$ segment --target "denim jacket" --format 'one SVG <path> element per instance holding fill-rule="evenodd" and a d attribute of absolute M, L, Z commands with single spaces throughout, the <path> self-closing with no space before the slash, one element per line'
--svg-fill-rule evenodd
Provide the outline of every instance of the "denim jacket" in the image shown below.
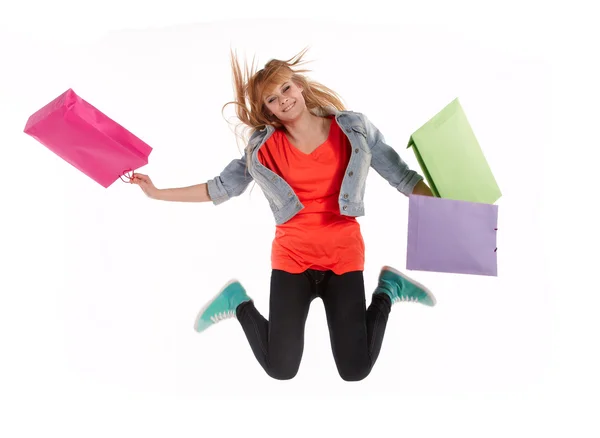
<path fill-rule="evenodd" d="M 327 108 L 318 115 L 334 115 L 336 121 L 348 138 L 352 149 L 350 157 L 340 189 L 338 201 L 340 214 L 355 217 L 364 215 L 364 196 L 368 171 L 371 167 L 391 185 L 406 196 L 412 193 L 415 186 L 424 177 L 410 169 L 393 148 L 385 143 L 383 135 L 363 114 L 351 111 L 339 111 L 334 108 Z M 277 225 L 283 224 L 304 208 L 298 197 L 289 184 L 281 177 L 260 163 L 258 153 L 261 147 L 274 132 L 274 128 L 268 124 L 266 127 L 253 133 L 248 142 L 243 158 L 232 160 L 219 175 L 207 182 L 208 193 L 214 205 L 218 205 L 244 192 L 253 179 L 260 186 L 268 201 Z M 248 156 L 250 161 L 247 169 Z"/>

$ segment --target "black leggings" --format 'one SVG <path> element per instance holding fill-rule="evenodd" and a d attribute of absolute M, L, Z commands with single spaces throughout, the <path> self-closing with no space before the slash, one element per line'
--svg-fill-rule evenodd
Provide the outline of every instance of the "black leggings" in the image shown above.
<path fill-rule="evenodd" d="M 259 313 L 251 300 L 239 305 L 236 312 L 237 319 L 241 324 L 255 356 L 268 375 L 279 380 L 291 379 L 297 375 L 303 353 L 305 325 L 311 301 L 319 296 L 323 301 L 330 334 L 331 345 L 336 365 L 341 378 L 347 381 L 358 381 L 368 376 L 380 352 L 391 304 L 389 297 L 382 293 L 373 295 L 371 305 L 366 310 L 363 271 L 355 271 L 337 275 L 331 271 L 308 270 L 300 274 L 293 274 L 280 270 L 272 270 L 269 317 L 268 321 Z"/>

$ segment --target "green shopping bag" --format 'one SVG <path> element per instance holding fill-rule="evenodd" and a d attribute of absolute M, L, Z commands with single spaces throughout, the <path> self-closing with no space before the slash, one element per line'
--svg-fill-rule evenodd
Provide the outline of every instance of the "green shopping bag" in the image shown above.
<path fill-rule="evenodd" d="M 486 159 L 460 104 L 458 98 L 454 100 L 416 131 L 412 134 L 407 148 L 412 147 L 424 175 L 435 196 L 449 199 L 490 204 L 494 204 L 502 195 Z"/>

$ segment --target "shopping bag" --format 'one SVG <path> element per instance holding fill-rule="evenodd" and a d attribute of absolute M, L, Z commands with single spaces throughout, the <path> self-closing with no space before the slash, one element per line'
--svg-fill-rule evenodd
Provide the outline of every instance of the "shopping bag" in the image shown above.
<path fill-rule="evenodd" d="M 493 204 L 476 203 L 419 195 L 409 195 L 409 206 L 406 269 L 415 270 L 478 275 L 497 276 L 497 236 L 498 206 Z"/>
<path fill-rule="evenodd" d="M 434 195 L 443 198 L 493 204 L 501 197 L 501 192 L 489 165 L 460 103 L 458 97 L 449 104 L 411 135 L 408 146 L 412 148 L 420 167 Z"/>
<path fill-rule="evenodd" d="M 26 124 L 24 132 L 35 139 L 64 160 L 107 189 L 118 177 L 127 182 L 128 173 L 147 164 L 152 148 L 146 143 L 77 95 L 74 90 L 70 89 L 31 115 Z"/>

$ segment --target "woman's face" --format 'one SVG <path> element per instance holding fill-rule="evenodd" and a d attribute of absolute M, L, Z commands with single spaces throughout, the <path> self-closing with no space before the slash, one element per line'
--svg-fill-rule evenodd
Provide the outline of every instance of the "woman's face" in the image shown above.
<path fill-rule="evenodd" d="M 277 117 L 282 123 L 296 119 L 306 108 L 304 98 L 302 94 L 303 88 L 297 85 L 290 79 L 278 85 L 269 93 L 265 96 L 264 101 L 267 111 Z"/>

